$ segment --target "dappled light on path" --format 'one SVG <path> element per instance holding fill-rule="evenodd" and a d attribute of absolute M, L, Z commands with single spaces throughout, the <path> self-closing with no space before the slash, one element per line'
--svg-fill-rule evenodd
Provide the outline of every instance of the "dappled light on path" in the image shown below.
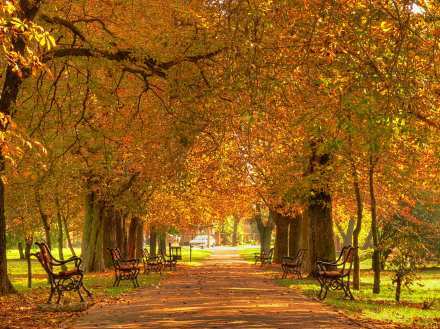
<path fill-rule="evenodd" d="M 180 268 L 169 276 L 159 287 L 142 289 L 128 296 L 125 303 L 94 307 L 69 327 L 74 328 L 302 328 L 328 328 L 337 329 L 360 328 L 357 324 L 333 311 L 321 304 L 296 293 L 283 287 L 276 286 L 267 272 L 261 271 L 259 267 L 253 266 L 240 259 L 236 251 L 218 250 L 201 267 L 191 268 Z"/>

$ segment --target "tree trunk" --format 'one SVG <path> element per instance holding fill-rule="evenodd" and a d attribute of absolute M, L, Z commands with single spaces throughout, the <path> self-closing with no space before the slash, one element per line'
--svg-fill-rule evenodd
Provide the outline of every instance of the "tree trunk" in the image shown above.
<path fill-rule="evenodd" d="M 108 251 L 109 248 L 113 248 L 117 247 L 116 238 L 116 231 L 117 227 L 116 223 L 116 219 L 114 215 L 114 207 L 104 207 L 102 214 L 103 217 L 102 220 L 104 224 L 103 227 L 104 232 L 103 237 L 103 252 L 104 264 L 105 268 L 111 268 L 113 263 L 111 255 Z"/>
<path fill-rule="evenodd" d="M 133 217 L 130 222 L 129 230 L 128 245 L 128 257 L 131 258 L 139 258 L 142 256 L 143 236 L 143 227 L 142 222 L 139 218 L 135 217 Z"/>
<path fill-rule="evenodd" d="M 70 235 L 69 228 L 68 230 L 68 225 L 67 221 L 66 216 L 62 216 L 63 223 L 65 234 L 67 239 L 67 243 L 72 255 L 72 256 L 76 256 L 75 250 L 74 250 Z"/>
<path fill-rule="evenodd" d="M 401 278 L 398 274 L 397 276 L 396 279 L 396 285 L 395 298 L 396 302 L 400 302 L 401 290 L 402 279 Z"/>
<path fill-rule="evenodd" d="M 138 219 L 138 225 L 136 235 L 135 253 L 135 257 L 140 259 L 141 257 L 142 259 L 144 244 L 144 223 L 142 220 Z"/>
<path fill-rule="evenodd" d="M 290 221 L 289 228 L 289 256 L 294 258 L 297 254 L 300 248 L 301 240 L 301 216 L 296 216 Z"/>
<path fill-rule="evenodd" d="M 31 256 L 31 249 L 33 242 L 33 238 L 31 237 L 27 237 L 25 241 L 25 254 L 27 265 L 27 286 L 28 288 L 32 288 L 32 275 Z"/>
<path fill-rule="evenodd" d="M 4 295 L 10 293 L 15 293 L 16 291 L 12 285 L 8 277 L 7 270 L 6 244 L 6 229 L 5 206 L 5 185 L 3 179 L 0 179 L 0 295 Z M 3 152 L 0 147 L 0 174 L 3 175 L 5 171 L 5 160 Z"/>
<path fill-rule="evenodd" d="M 359 247 L 359 237 L 361 230 L 362 225 L 363 209 L 363 204 L 358 175 L 354 161 L 350 153 L 351 168 L 353 181 L 353 185 L 356 201 L 357 216 L 356 225 L 353 231 L 353 247 L 355 248 L 354 252 L 353 267 L 353 287 L 356 291 L 360 289 L 360 270 Z"/>
<path fill-rule="evenodd" d="M 150 245 L 150 255 L 155 256 L 157 255 L 157 230 L 155 226 L 156 225 L 151 225 L 150 228 L 150 237 L 149 241 Z"/>
<path fill-rule="evenodd" d="M 42 204 L 41 195 L 38 189 L 37 185 L 34 189 L 35 196 L 35 200 L 40 216 L 41 223 L 43 227 L 45 234 L 46 243 L 48 246 L 50 250 L 52 246 L 51 241 L 51 229 L 50 224 L 49 217 L 45 211 Z"/>
<path fill-rule="evenodd" d="M 116 211 L 114 215 L 115 217 L 115 229 L 116 247 L 120 249 L 122 255 L 126 255 L 127 246 L 126 245 L 126 241 L 125 234 L 126 236 L 124 221 L 124 217 L 120 211 Z"/>
<path fill-rule="evenodd" d="M 289 222 L 288 218 L 270 209 L 270 213 L 275 222 L 276 231 L 276 235 L 273 261 L 276 263 L 281 263 L 282 257 L 287 256 L 288 254 L 288 242 L 289 234 L 288 232 Z"/>
<path fill-rule="evenodd" d="M 335 260 L 335 247 L 332 214 L 332 199 L 330 193 L 321 185 L 316 190 L 312 187 L 311 192 L 311 196 L 309 200 L 305 214 L 308 219 L 303 222 L 309 225 L 308 235 L 308 256 L 306 268 L 314 269 L 317 258 L 321 258 L 331 261 Z M 312 151 L 308 173 L 311 177 L 312 184 L 316 174 L 323 172 L 330 162 L 330 155 L 326 153 L 322 154 L 317 153 L 320 141 L 311 140 L 310 146 Z"/>
<path fill-rule="evenodd" d="M 234 216 L 233 228 L 232 239 L 232 244 L 233 246 L 237 246 L 238 244 L 238 228 L 240 220 L 237 216 Z"/>
<path fill-rule="evenodd" d="M 64 260 L 64 255 L 63 250 L 64 246 L 63 231 L 62 217 L 58 195 L 56 195 L 55 200 L 56 206 L 56 210 L 57 214 L 56 215 L 57 219 L 58 233 L 58 242 L 59 258 L 60 260 Z M 63 270 L 66 270 L 65 266 L 63 266 Z"/>
<path fill-rule="evenodd" d="M 380 260 L 380 251 L 378 243 L 378 233 L 377 216 L 377 212 L 374 185 L 374 166 L 375 166 L 372 155 L 370 155 L 369 164 L 369 190 L 370 194 L 371 214 L 371 228 L 373 239 L 373 247 L 374 249 L 372 257 L 372 263 L 374 274 L 373 293 L 377 294 L 380 293 L 380 273 L 381 269 Z"/>
<path fill-rule="evenodd" d="M 102 217 L 102 206 L 98 200 L 95 192 L 89 191 L 86 196 L 85 215 L 85 219 L 83 231 L 82 246 L 82 254 L 84 270 L 86 272 L 99 272 L 104 270 L 103 247 L 103 235 L 104 231 Z"/>
<path fill-rule="evenodd" d="M 164 254 L 166 254 L 166 232 L 164 230 L 160 230 L 158 236 L 159 249 L 159 253 Z"/>
<path fill-rule="evenodd" d="M 255 217 L 254 217 L 256 222 L 259 235 L 260 239 L 260 252 L 262 253 L 267 252 L 270 250 L 271 244 L 272 233 L 274 226 L 274 222 L 271 216 L 269 216 L 267 223 L 264 223 L 263 220 L 260 207 L 257 203 L 257 207 Z"/>
<path fill-rule="evenodd" d="M 356 222 L 355 219 L 351 218 L 349 220 L 348 226 L 346 231 L 344 231 L 344 230 L 340 224 L 341 223 L 335 223 L 339 233 L 343 241 L 342 244 L 344 246 L 352 245 L 353 237 L 354 230 Z"/>
<path fill-rule="evenodd" d="M 24 260 L 25 259 L 25 255 L 23 247 L 23 243 L 20 241 L 19 243 L 18 241 L 18 246 L 19 256 L 20 260 Z"/>
<path fill-rule="evenodd" d="M 305 215 L 309 218 L 310 230 L 309 255 L 312 267 L 313 268 L 317 258 L 325 259 L 329 261 L 335 261 L 335 250 L 333 226 L 331 207 L 331 195 L 325 192 L 317 192 L 310 201 Z"/>
<path fill-rule="evenodd" d="M 373 237 L 371 228 L 371 226 L 368 234 L 362 246 L 363 251 L 364 250 L 369 248 L 373 248 Z"/>

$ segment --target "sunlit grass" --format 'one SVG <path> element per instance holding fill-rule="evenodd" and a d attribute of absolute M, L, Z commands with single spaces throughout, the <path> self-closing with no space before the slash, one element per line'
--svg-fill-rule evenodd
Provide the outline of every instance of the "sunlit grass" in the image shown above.
<path fill-rule="evenodd" d="M 260 248 L 258 246 L 257 248 L 253 247 L 254 248 L 244 248 L 239 250 L 239 253 L 241 257 L 245 260 L 250 263 L 254 263 L 255 261 L 255 253 L 259 253 L 260 252 Z"/>
<path fill-rule="evenodd" d="M 333 306 L 339 310 L 345 311 L 348 315 L 389 322 L 389 321 L 404 325 L 410 325 L 415 324 L 429 328 L 436 328 L 440 320 L 440 268 L 434 268 L 427 270 L 422 270 L 419 274 L 420 280 L 409 290 L 403 289 L 400 304 L 394 301 L 395 288 L 391 281 L 391 274 L 383 271 L 381 281 L 381 294 L 372 294 L 373 275 L 371 271 L 362 271 L 362 282 L 360 291 L 352 290 L 356 300 L 352 301 L 343 299 L 343 295 L 342 291 L 330 292 L 324 302 Z M 310 279 L 299 280 L 283 279 L 278 279 L 276 283 L 295 289 L 299 289 L 306 295 L 310 297 L 316 297 L 319 291 L 319 286 L 316 280 Z M 423 303 L 432 301 L 435 300 L 434 305 L 428 310 L 422 310 Z"/>
<path fill-rule="evenodd" d="M 98 273 L 89 273 L 85 274 L 84 281 L 85 286 L 91 290 L 95 295 L 99 296 L 116 297 L 133 289 L 132 281 L 122 281 L 119 287 L 113 287 L 114 277 L 113 271 Z M 26 293 L 31 290 L 27 286 L 27 264 L 26 260 L 20 260 L 18 250 L 7 250 L 8 260 L 8 274 L 14 287 L 20 292 Z M 33 256 L 31 261 L 32 271 L 32 289 L 43 289 L 48 290 L 49 286 L 46 273 L 40 263 Z M 160 280 L 160 274 L 151 273 L 147 275 L 141 274 L 137 277 L 141 287 L 145 287 L 158 284 Z M 69 249 L 63 249 L 65 259 L 72 255 Z M 58 258 L 58 251 L 55 247 L 52 251 L 53 256 Z M 76 249 L 75 252 L 80 255 L 80 249 Z M 37 252 L 35 248 L 32 252 Z"/>
<path fill-rule="evenodd" d="M 361 289 L 358 291 L 352 290 L 356 300 L 352 301 L 343 299 L 343 294 L 339 291 L 329 293 L 324 302 L 335 307 L 336 309 L 341 310 L 352 316 L 359 316 L 364 318 L 397 323 L 403 325 L 410 325 L 415 324 L 429 328 L 438 328 L 440 321 L 440 268 L 436 267 L 421 270 L 418 274 L 420 278 L 412 287 L 410 291 L 403 287 L 400 304 L 394 301 L 395 292 L 395 288 L 391 282 L 391 272 L 383 272 L 381 278 L 381 294 L 372 294 L 373 274 L 371 270 L 371 259 L 367 258 L 361 262 Z M 317 297 L 319 290 L 319 285 L 315 279 L 305 279 L 301 280 L 293 279 L 277 279 L 276 282 L 281 285 L 300 290 L 304 294 L 310 297 Z M 240 256 L 250 263 L 254 263 L 254 254 L 261 250 L 258 248 L 245 248 L 240 250 Z M 432 307 L 427 310 L 423 310 L 422 306 L 424 302 L 428 302 L 435 301 Z"/>
<path fill-rule="evenodd" d="M 195 248 L 193 247 L 191 251 L 191 263 L 190 260 L 190 250 L 189 246 L 183 246 L 182 249 L 182 260 L 177 264 L 182 263 L 186 265 L 197 266 L 198 266 L 212 254 L 212 253 L 213 252 L 208 249 L 203 249 Z"/>

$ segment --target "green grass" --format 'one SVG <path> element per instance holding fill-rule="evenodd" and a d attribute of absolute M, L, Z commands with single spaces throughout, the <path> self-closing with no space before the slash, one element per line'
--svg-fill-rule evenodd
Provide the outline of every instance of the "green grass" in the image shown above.
<path fill-rule="evenodd" d="M 199 265 L 213 253 L 208 249 L 204 249 L 192 248 L 191 255 L 191 262 L 189 262 L 190 258 L 190 249 L 188 246 L 184 246 L 183 248 L 182 246 L 182 260 L 178 263 L 183 263 L 186 265 L 197 266 Z"/>
<path fill-rule="evenodd" d="M 361 290 L 353 291 L 356 301 L 344 300 L 341 291 L 329 292 L 325 302 L 339 310 L 343 311 L 350 316 L 396 323 L 396 324 L 408 326 L 415 325 L 419 327 L 432 328 L 438 328 L 440 321 L 440 268 L 436 267 L 422 270 L 418 273 L 420 279 L 412 286 L 410 290 L 403 288 L 400 303 L 394 302 L 395 288 L 391 282 L 391 272 L 382 272 L 381 281 L 381 294 L 372 294 L 373 278 L 373 274 L 371 270 L 371 259 L 367 258 L 361 262 Z M 301 280 L 293 279 L 276 279 L 277 284 L 291 288 L 300 290 L 305 295 L 311 297 L 316 297 L 319 291 L 319 285 L 315 279 L 305 279 Z M 250 263 L 254 263 L 254 253 L 259 252 L 259 248 L 245 248 L 240 250 L 240 256 Z M 422 310 L 422 302 L 435 300 L 434 305 L 428 310 Z"/>
<path fill-rule="evenodd" d="M 84 284 L 96 295 L 104 297 L 116 297 L 133 289 L 132 283 L 129 281 L 122 281 L 119 287 L 112 287 L 114 278 L 113 277 L 113 271 L 109 271 L 104 273 L 90 273 L 85 275 L 84 280 Z M 8 264 L 8 274 L 14 287 L 20 292 L 28 292 L 31 290 L 27 286 L 27 264 L 25 260 L 20 260 L 18 250 L 7 250 Z M 33 257 L 31 262 L 32 266 L 32 289 L 48 289 L 48 285 L 46 273 L 38 261 Z M 152 274 L 146 275 L 141 274 L 138 279 L 141 286 L 147 286 L 159 284 L 160 279 L 160 275 L 150 273 Z M 69 249 L 63 249 L 64 257 L 67 258 L 72 256 Z M 58 251 L 55 247 L 51 253 L 56 257 L 58 257 Z M 76 249 L 75 252 L 80 255 L 80 249 Z M 36 249 L 31 252 L 36 252 Z"/>
<path fill-rule="evenodd" d="M 84 280 L 84 284 L 99 294 L 111 296 L 116 296 L 126 292 L 132 289 L 132 282 L 121 282 L 120 287 L 112 288 L 113 280 L 113 271 L 103 273 L 94 273 L 86 274 Z M 17 249 L 7 250 L 8 264 L 8 274 L 14 286 L 18 291 L 23 292 L 30 291 L 27 287 L 27 264 L 25 260 L 19 260 L 19 253 Z M 182 260 L 178 263 L 194 266 L 200 265 L 202 261 L 209 257 L 212 252 L 208 250 L 198 249 L 192 249 L 191 264 L 189 261 L 190 252 L 189 247 L 182 247 Z M 36 259 L 32 256 L 32 276 L 33 274 L 32 285 L 33 288 L 47 288 L 48 285 L 45 271 Z M 141 286 L 145 286 L 154 285 L 158 283 L 160 279 L 159 275 L 149 274 L 151 275 L 139 275 L 139 282 Z M 66 259 L 72 255 L 69 249 L 65 248 L 63 252 Z M 58 249 L 53 247 L 52 254 L 58 258 Z M 79 248 L 74 250 L 79 255 L 81 251 Z M 38 250 L 32 249 L 33 254 Z"/>
<path fill-rule="evenodd" d="M 411 291 L 403 288 L 400 303 L 396 303 L 394 300 L 395 289 L 391 281 L 391 273 L 387 272 L 382 272 L 381 283 L 381 294 L 372 294 L 373 275 L 371 271 L 362 271 L 361 278 L 362 283 L 360 291 L 353 291 L 356 300 L 352 301 L 343 299 L 343 294 L 339 291 L 329 293 L 324 302 L 335 307 L 336 309 L 341 310 L 352 316 L 359 316 L 364 318 L 396 323 L 409 326 L 414 324 L 421 327 L 432 328 L 436 328 L 440 320 L 440 268 L 431 268 L 433 269 L 424 270 L 419 273 L 420 280 L 411 287 Z M 310 297 L 316 297 L 319 290 L 319 286 L 315 280 L 303 279 L 305 280 L 277 279 L 277 283 L 281 285 L 300 290 L 306 295 Z M 435 300 L 433 307 L 428 310 L 422 310 L 422 302 Z"/>
<path fill-rule="evenodd" d="M 259 253 L 260 252 L 260 248 L 259 247 L 257 248 L 246 248 L 240 249 L 239 253 L 241 257 L 245 260 L 250 263 L 254 263 L 255 261 L 255 253 Z"/>

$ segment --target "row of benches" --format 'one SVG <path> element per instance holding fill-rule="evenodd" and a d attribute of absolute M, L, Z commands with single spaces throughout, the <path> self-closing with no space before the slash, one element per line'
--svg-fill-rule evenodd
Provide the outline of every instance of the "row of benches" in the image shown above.
<path fill-rule="evenodd" d="M 311 274 L 316 278 L 320 285 L 320 291 L 317 297 L 322 300 L 325 299 L 329 290 L 340 290 L 344 291 L 345 296 L 353 300 L 354 298 L 350 289 L 350 277 L 353 264 L 354 254 L 355 249 L 351 246 L 345 246 L 342 249 L 336 261 L 329 261 L 325 259 L 317 258 L 315 262 L 315 266 Z M 300 249 L 295 257 L 282 256 L 281 264 L 281 268 L 283 272 L 282 279 L 287 278 L 288 274 L 296 275 L 300 280 L 302 277 L 302 271 L 303 263 L 307 250 L 305 249 Z M 274 249 L 272 248 L 268 251 L 255 254 L 255 264 L 260 263 L 263 265 L 272 263 Z"/>
<path fill-rule="evenodd" d="M 48 246 L 44 243 L 35 243 L 39 247 L 39 251 L 33 255 L 38 259 L 48 276 L 50 287 L 50 294 L 47 303 L 51 303 L 53 296 L 57 294 L 57 303 L 58 305 L 65 291 L 75 291 L 79 296 L 82 303 L 84 300 L 81 291 L 85 292 L 90 299 L 92 296 L 91 292 L 84 286 L 83 281 L 84 274 L 81 268 L 82 258 L 75 256 L 65 260 L 58 260 L 52 255 Z M 113 287 L 118 286 L 122 280 L 131 280 L 135 288 L 139 287 L 138 276 L 141 271 L 141 263 L 142 261 L 144 273 L 157 272 L 161 273 L 165 269 L 176 270 L 177 266 L 177 261 L 182 259 L 180 247 L 170 247 L 170 254 L 161 253 L 157 256 L 150 255 L 147 249 L 143 249 L 142 259 L 124 259 L 121 254 L 119 248 L 112 248 L 108 249 L 111 255 L 115 276 Z M 72 269 L 67 269 L 68 265 Z"/>

